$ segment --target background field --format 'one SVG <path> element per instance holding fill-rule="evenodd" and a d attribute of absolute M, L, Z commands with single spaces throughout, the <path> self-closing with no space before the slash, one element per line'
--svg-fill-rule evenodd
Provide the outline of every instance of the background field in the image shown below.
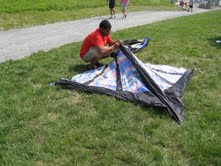
<path fill-rule="evenodd" d="M 0 0 L 0 29 L 9 29 L 15 27 L 22 27 L 50 23 L 60 21 L 65 21 L 84 18 L 92 17 L 102 15 L 109 15 L 109 9 L 106 0 L 56 0 Z M 171 4 L 169 0 L 130 0 L 128 11 L 153 10 L 178 10 L 175 6 Z M 119 4 L 119 0 L 117 0 L 115 12 L 119 13 L 121 12 Z"/>
<path fill-rule="evenodd" d="M 148 46 L 143 50 L 136 54 L 142 61 L 157 64 L 166 64 L 178 67 L 195 68 L 195 73 L 190 81 L 184 94 L 185 112 L 184 126 L 180 126 L 161 109 L 143 107 L 103 95 L 91 94 L 74 91 L 63 90 L 58 87 L 51 87 L 47 85 L 61 77 L 70 78 L 85 68 L 85 64 L 79 57 L 79 48 L 81 43 L 73 43 L 45 52 L 40 52 L 21 60 L 4 62 L 0 64 L 0 165 L 131 165 L 221 165 L 221 134 L 220 130 L 221 116 L 220 112 L 221 104 L 221 72 L 220 68 L 221 60 L 221 46 L 214 41 L 220 38 L 221 13 L 220 10 L 165 21 L 112 33 L 112 38 L 125 40 L 150 36 L 151 40 Z M 108 63 L 111 59 L 107 59 L 102 63 Z"/>

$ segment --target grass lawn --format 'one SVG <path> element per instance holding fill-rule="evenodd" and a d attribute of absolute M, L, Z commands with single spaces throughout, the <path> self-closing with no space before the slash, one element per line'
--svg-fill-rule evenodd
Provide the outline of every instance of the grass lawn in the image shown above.
<path fill-rule="evenodd" d="M 45 52 L 39 52 L 21 60 L 4 62 L 0 64 L 0 165 L 131 165 L 221 165 L 221 134 L 220 130 L 221 116 L 220 112 L 221 106 L 221 45 L 216 43 L 215 39 L 221 39 L 221 10 L 188 16 L 124 30 L 112 33 L 113 39 L 120 39 L 124 40 L 136 38 L 142 38 L 147 35 L 152 36 L 149 44 L 145 49 L 135 55 L 142 61 L 157 64 L 166 64 L 178 67 L 195 68 L 195 72 L 184 93 L 185 113 L 185 120 L 183 126 L 179 125 L 162 110 L 144 107 L 123 101 L 104 95 L 92 94 L 75 91 L 64 90 L 58 87 L 47 86 L 61 77 L 70 78 L 84 68 L 85 64 L 79 57 L 79 48 L 81 43 L 73 43 Z M 106 59 L 103 63 L 107 63 L 112 59 Z"/>
<path fill-rule="evenodd" d="M 59 21 L 68 21 L 78 19 L 86 18 L 103 15 L 109 15 L 109 8 L 105 0 L 82 0 L 84 1 L 76 0 L 37 0 L 33 1 L 29 0 L 0 0 L 0 31 L 1 29 L 5 30 L 17 27 L 18 28 L 36 25 L 51 23 Z M 153 10 L 179 10 L 168 0 L 130 0 L 128 8 L 128 11 Z M 115 9 L 116 13 L 121 13 L 120 5 L 119 4 L 120 0 L 117 0 Z"/>

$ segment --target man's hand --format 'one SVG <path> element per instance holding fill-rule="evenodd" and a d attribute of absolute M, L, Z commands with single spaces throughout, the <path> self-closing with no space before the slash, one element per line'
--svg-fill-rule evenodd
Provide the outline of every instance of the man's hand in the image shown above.
<path fill-rule="evenodd" d="M 117 41 L 114 45 L 114 49 L 118 48 L 121 43 L 119 42 L 121 41 Z"/>

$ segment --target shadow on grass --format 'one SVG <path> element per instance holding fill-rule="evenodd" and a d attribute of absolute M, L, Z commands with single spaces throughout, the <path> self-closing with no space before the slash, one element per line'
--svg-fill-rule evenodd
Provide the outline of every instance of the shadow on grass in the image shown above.
<path fill-rule="evenodd" d="M 86 63 L 85 65 L 83 64 L 78 64 L 76 65 L 70 66 L 68 70 L 70 72 L 75 72 L 79 73 L 84 72 L 88 70 L 87 67 Z"/>
<path fill-rule="evenodd" d="M 175 120 L 171 117 L 170 117 L 166 109 L 161 107 L 151 106 L 142 106 L 142 110 L 144 111 L 148 111 L 149 112 L 151 116 L 156 116 L 160 117 L 171 118 L 171 120 Z"/>
<path fill-rule="evenodd" d="M 120 99 L 116 97 L 107 95 L 107 96 L 115 98 L 115 99 L 131 103 L 141 108 L 142 111 L 147 112 L 148 112 L 148 114 L 152 117 L 156 117 L 154 116 L 164 119 L 168 119 L 166 118 L 176 121 L 173 117 L 171 117 L 166 109 L 166 108 L 161 107 L 157 106 L 149 105 L 142 104 L 138 102 L 135 101 L 131 102 L 128 101 L 123 99 Z M 103 95 L 105 95 L 104 93 Z"/>
<path fill-rule="evenodd" d="M 217 48 L 221 49 L 221 36 L 213 38 L 209 38 L 208 40 L 211 46 L 213 46 Z"/>

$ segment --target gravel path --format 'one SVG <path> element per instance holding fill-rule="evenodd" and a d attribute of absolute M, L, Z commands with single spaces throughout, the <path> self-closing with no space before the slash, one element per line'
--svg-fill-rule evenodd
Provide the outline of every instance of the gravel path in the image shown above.
<path fill-rule="evenodd" d="M 194 12 L 192 13 L 184 11 L 151 11 L 133 12 L 129 12 L 127 19 L 122 19 L 122 14 L 117 14 L 115 19 L 109 19 L 109 16 L 109 15 L 86 19 L 66 22 L 61 22 L 39 26 L 30 27 L 21 29 L 14 29 L 6 31 L 0 31 L 0 63 L 9 60 L 14 60 L 23 58 L 41 50 L 46 51 L 50 50 L 51 48 L 55 48 L 69 43 L 82 41 L 86 35 L 98 26 L 101 20 L 107 19 L 111 22 L 112 26 L 112 31 L 117 31 L 125 28 L 134 27 L 140 25 L 148 24 L 166 19 L 170 19 L 182 16 L 187 16 L 193 14 L 209 11 L 205 9 L 194 8 Z"/>

